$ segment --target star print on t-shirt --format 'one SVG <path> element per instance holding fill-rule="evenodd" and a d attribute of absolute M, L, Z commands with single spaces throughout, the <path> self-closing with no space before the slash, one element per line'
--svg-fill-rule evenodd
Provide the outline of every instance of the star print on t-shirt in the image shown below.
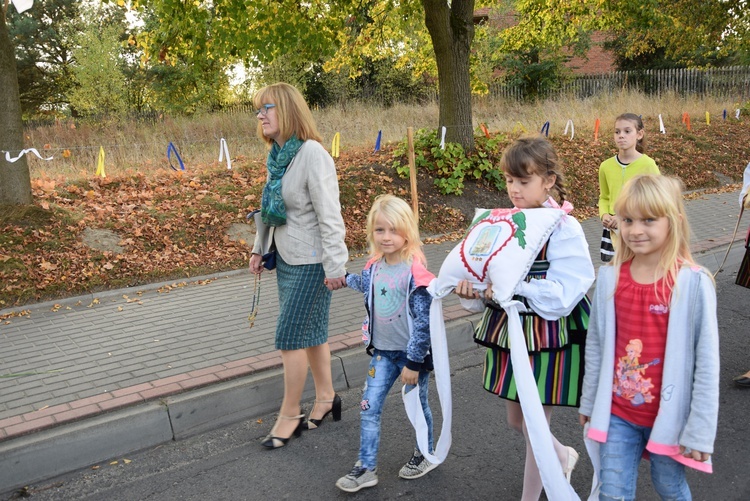
<path fill-rule="evenodd" d="M 381 290 L 381 296 L 386 296 L 387 292 L 386 288 L 384 286 Z"/>

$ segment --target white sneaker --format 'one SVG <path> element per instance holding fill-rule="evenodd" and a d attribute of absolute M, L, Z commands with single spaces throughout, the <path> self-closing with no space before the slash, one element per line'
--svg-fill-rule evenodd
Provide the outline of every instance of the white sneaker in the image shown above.
<path fill-rule="evenodd" d="M 406 479 L 415 479 L 423 476 L 438 466 L 438 465 L 430 463 L 421 453 L 416 447 L 411 458 L 399 471 L 399 477 Z"/>
<path fill-rule="evenodd" d="M 364 488 L 375 486 L 378 482 L 377 473 L 377 468 L 372 470 L 362 467 L 361 461 L 357 461 L 351 471 L 345 476 L 338 479 L 335 485 L 340 489 L 347 492 L 356 492 Z"/>

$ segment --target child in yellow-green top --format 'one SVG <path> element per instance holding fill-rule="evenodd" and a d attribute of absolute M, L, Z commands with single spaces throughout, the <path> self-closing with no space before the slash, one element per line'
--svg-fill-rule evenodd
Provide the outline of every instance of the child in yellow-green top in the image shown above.
<path fill-rule="evenodd" d="M 617 221 L 614 215 L 614 205 L 626 181 L 639 174 L 661 174 L 654 160 L 643 153 L 644 149 L 644 127 L 641 117 L 633 113 L 624 113 L 617 117 L 615 121 L 614 139 L 619 152 L 613 157 L 602 162 L 599 169 L 599 180 L 600 192 L 598 205 L 600 218 L 603 224 L 603 233 L 601 245 L 601 261 L 606 262 L 611 260 L 614 253 L 610 232 L 617 229 Z"/>

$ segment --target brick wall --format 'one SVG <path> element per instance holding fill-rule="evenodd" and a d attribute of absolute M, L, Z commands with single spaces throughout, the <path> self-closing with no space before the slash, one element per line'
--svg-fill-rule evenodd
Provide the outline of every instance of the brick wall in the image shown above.
<path fill-rule="evenodd" d="M 592 35 L 591 46 L 586 59 L 579 57 L 572 58 L 565 66 L 572 69 L 575 74 L 585 75 L 606 73 L 615 70 L 614 58 L 611 52 L 604 50 L 602 44 L 606 41 L 607 37 L 605 33 L 595 31 Z"/>
<path fill-rule="evenodd" d="M 591 37 L 591 46 L 586 58 L 578 57 L 574 57 L 565 65 L 572 70 L 574 74 L 585 75 L 606 73 L 615 70 L 613 55 L 604 49 L 602 45 L 607 39 L 607 34 L 602 32 L 594 32 Z M 482 22 L 490 22 L 499 29 L 504 29 L 516 24 L 517 22 L 515 13 L 509 13 L 499 14 L 494 13 L 488 8 L 475 9 L 473 18 L 475 24 Z"/>

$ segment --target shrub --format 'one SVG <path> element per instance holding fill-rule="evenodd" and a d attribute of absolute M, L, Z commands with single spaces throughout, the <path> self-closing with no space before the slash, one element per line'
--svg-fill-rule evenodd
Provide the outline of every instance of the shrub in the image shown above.
<path fill-rule="evenodd" d="M 467 154 L 459 143 L 447 143 L 441 148 L 436 129 L 418 129 L 414 137 L 415 165 L 417 169 L 425 169 L 435 178 L 434 183 L 442 194 L 462 195 L 465 178 L 488 182 L 501 191 L 505 188 L 504 178 L 497 168 L 503 148 L 509 142 L 504 134 L 497 134 L 488 138 L 482 134 L 475 137 L 475 150 Z M 408 153 L 408 142 L 405 138 L 396 147 L 393 154 L 395 159 L 393 165 L 399 175 L 404 178 L 409 176 Z"/>

